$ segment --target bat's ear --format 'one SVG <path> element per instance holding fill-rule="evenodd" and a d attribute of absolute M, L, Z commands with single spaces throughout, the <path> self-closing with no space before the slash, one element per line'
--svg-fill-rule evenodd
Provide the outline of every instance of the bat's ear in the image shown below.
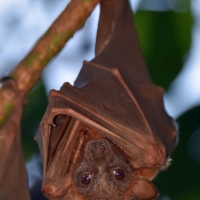
<path fill-rule="evenodd" d="M 136 199 L 145 200 L 153 200 L 157 198 L 159 194 L 158 191 L 154 185 L 148 180 L 143 179 L 135 178 L 133 181 L 131 188 L 132 188 L 129 194 L 131 195 L 129 196 Z"/>
<path fill-rule="evenodd" d="M 159 168 L 139 168 L 141 169 L 134 170 L 134 174 L 133 175 L 134 177 L 144 179 L 151 180 L 158 174 L 159 170 Z"/>

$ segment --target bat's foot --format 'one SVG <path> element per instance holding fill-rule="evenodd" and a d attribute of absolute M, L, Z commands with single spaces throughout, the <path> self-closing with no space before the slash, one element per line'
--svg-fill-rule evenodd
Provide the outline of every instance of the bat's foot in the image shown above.
<path fill-rule="evenodd" d="M 171 158 L 167 158 L 163 166 L 161 166 L 160 170 L 162 170 L 163 171 L 168 169 L 168 168 L 171 164 L 172 159 Z"/>

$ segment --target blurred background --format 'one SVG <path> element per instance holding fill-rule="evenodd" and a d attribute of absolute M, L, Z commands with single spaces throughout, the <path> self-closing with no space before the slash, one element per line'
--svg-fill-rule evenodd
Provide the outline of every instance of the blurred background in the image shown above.
<path fill-rule="evenodd" d="M 160 192 L 159 200 L 200 200 L 200 0 L 131 0 L 132 9 L 135 13 L 135 22 L 144 58 L 151 76 L 154 83 L 165 88 L 165 106 L 169 114 L 176 119 L 179 129 L 179 144 L 171 156 L 173 160 L 170 168 L 157 176 L 154 181 Z M 29 186 L 34 193 L 32 199 L 40 199 L 36 190 L 40 191 L 40 186 L 36 186 L 36 181 L 41 182 L 41 162 L 37 145 L 33 138 L 38 128 L 41 119 L 46 109 L 48 101 L 48 94 L 50 89 L 59 89 L 63 82 L 68 82 L 73 83 L 82 65 L 83 60 L 91 60 L 94 56 L 94 49 L 97 25 L 99 13 L 98 6 L 87 21 L 84 28 L 76 33 L 57 57 L 53 59 L 44 71 L 40 80 L 27 97 L 28 103 L 24 111 L 21 125 L 22 133 L 22 143 L 29 176 Z M 0 0 L 0 79 L 10 73 L 18 63 L 30 50 L 34 44 L 56 18 L 70 0 Z"/>

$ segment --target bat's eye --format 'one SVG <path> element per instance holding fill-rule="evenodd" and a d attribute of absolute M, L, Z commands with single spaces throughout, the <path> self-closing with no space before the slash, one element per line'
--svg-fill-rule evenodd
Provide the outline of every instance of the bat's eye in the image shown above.
<path fill-rule="evenodd" d="M 81 177 L 81 183 L 84 185 L 89 185 L 91 181 L 91 174 L 83 174 Z"/>
<path fill-rule="evenodd" d="M 112 171 L 114 172 L 113 173 L 115 177 L 117 180 L 121 180 L 125 178 L 125 172 L 121 169 L 116 169 Z"/>

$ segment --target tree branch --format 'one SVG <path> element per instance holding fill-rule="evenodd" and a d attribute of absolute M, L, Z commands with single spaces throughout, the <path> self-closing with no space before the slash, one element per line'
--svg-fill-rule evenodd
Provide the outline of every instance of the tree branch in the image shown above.
<path fill-rule="evenodd" d="M 57 55 L 64 46 L 65 44 L 73 35 L 78 29 L 82 28 L 86 20 L 100 0 L 72 0 L 65 9 L 47 31 L 39 40 L 32 50 L 18 65 L 13 72 L 11 76 L 14 79 L 21 94 L 20 95 L 24 98 L 30 89 L 35 85 L 39 78 L 42 71 L 55 55 Z M 0 92 L 0 127 L 7 118 L 11 112 L 13 106 L 11 101 L 9 95 L 6 90 L 1 89 Z"/>

